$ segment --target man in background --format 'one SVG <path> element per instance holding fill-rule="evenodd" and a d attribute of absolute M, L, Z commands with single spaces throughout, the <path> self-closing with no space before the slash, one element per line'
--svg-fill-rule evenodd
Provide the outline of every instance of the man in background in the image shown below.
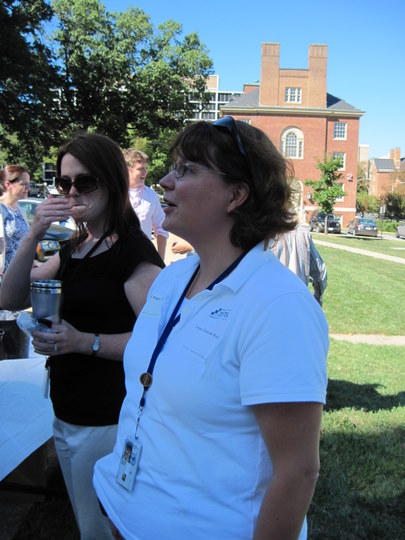
<path fill-rule="evenodd" d="M 323 294 L 327 286 L 327 273 L 325 264 L 320 255 L 316 249 L 309 231 L 299 225 L 293 230 L 278 237 L 277 239 L 270 242 L 269 247 L 280 261 L 304 281 L 307 285 L 312 282 L 314 293 L 314 297 L 322 307 Z"/>
<path fill-rule="evenodd" d="M 145 185 L 148 169 L 148 157 L 144 152 L 131 148 L 123 152 L 127 165 L 129 173 L 129 184 L 130 182 L 129 196 L 131 204 L 139 219 L 143 232 L 152 240 L 152 231 L 156 239 L 158 253 L 164 261 L 168 233 L 162 227 L 162 223 L 164 219 L 164 214 L 160 204 L 159 197 L 152 189 Z"/>

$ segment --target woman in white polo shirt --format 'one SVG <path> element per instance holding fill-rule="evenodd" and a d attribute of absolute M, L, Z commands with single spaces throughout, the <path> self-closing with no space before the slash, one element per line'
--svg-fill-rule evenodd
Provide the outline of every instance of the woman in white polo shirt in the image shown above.
<path fill-rule="evenodd" d="M 160 181 L 165 191 L 165 229 L 191 242 L 197 254 L 166 267 L 155 281 L 124 354 L 127 393 L 120 415 L 117 439 L 113 453 L 97 462 L 93 481 L 102 506 L 109 517 L 115 537 L 137 540 L 202 540 L 289 539 L 306 538 L 306 513 L 313 495 L 319 468 L 319 433 L 327 382 L 326 365 L 328 330 L 324 314 L 303 282 L 287 269 L 266 248 L 267 240 L 296 226 L 289 213 L 290 201 L 286 162 L 263 131 L 227 116 L 213 123 L 194 123 L 180 133 L 172 148 L 175 169 Z"/>

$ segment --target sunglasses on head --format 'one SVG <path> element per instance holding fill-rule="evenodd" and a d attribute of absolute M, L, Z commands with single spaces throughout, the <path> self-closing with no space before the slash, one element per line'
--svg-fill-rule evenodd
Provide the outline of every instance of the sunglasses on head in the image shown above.
<path fill-rule="evenodd" d="M 25 187 L 28 187 L 29 189 L 30 185 L 29 182 L 21 180 L 21 176 L 23 175 L 21 175 L 16 178 L 11 180 L 9 180 L 10 184 L 14 184 L 17 183 Z"/>
<path fill-rule="evenodd" d="M 237 146 L 240 153 L 244 158 L 249 167 L 249 163 L 246 151 L 241 140 L 238 128 L 237 129 L 237 124 L 234 118 L 230 116 L 225 116 L 213 122 L 213 126 L 218 129 L 226 131 L 230 133 L 233 139 Z"/>
<path fill-rule="evenodd" d="M 82 174 L 75 177 L 73 181 L 70 177 L 55 177 L 55 186 L 57 190 L 60 194 L 64 195 L 68 195 L 73 185 L 78 193 L 89 193 L 96 190 L 98 187 L 99 179 L 89 174 Z"/>
<path fill-rule="evenodd" d="M 10 181 L 11 184 L 18 184 L 24 187 L 29 189 L 30 188 L 30 184 L 29 182 L 25 182 L 18 179 L 15 179 Z"/>

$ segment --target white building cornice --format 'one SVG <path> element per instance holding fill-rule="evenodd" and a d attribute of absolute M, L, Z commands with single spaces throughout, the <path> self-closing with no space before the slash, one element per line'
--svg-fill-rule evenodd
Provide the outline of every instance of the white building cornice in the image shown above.
<path fill-rule="evenodd" d="M 366 112 L 358 110 L 349 111 L 345 110 L 336 110 L 325 108 L 300 107 L 300 108 L 273 106 L 265 107 L 267 106 L 251 107 L 232 107 L 231 103 L 228 103 L 224 111 L 227 114 L 239 114 L 266 115 L 295 116 L 305 116 L 328 117 L 332 118 L 337 117 L 341 118 L 345 117 L 350 118 L 359 118 Z"/>

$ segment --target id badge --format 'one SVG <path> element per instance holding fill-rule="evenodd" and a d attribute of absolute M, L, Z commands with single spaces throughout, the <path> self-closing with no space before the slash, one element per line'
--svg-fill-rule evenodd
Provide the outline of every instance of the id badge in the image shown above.
<path fill-rule="evenodd" d="M 137 471 L 142 448 L 142 446 L 139 440 L 129 436 L 125 441 L 119 465 L 116 481 L 127 490 L 132 492 L 134 485 Z"/>
<path fill-rule="evenodd" d="M 48 359 L 47 361 L 44 369 L 43 388 L 43 395 L 44 399 L 48 399 L 49 397 L 50 376 L 50 369 L 48 363 Z"/>

